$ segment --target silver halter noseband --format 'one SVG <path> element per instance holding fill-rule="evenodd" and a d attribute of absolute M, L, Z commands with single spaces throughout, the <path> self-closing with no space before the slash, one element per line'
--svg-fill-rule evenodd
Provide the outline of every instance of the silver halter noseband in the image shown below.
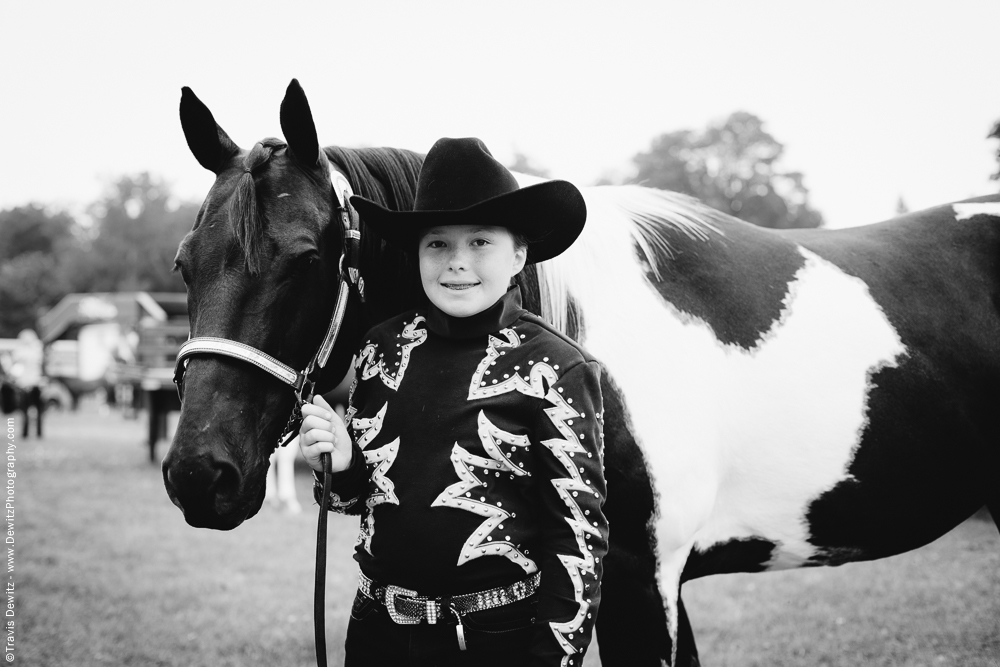
<path fill-rule="evenodd" d="M 360 233 L 357 215 L 351 208 L 349 199 L 353 192 L 347 178 L 331 166 L 331 179 L 337 204 L 336 210 L 344 230 L 344 246 L 339 262 L 339 286 L 337 302 L 323 341 L 304 370 L 298 371 L 269 355 L 247 344 L 219 337 L 205 336 L 190 338 L 181 346 L 176 359 L 173 379 L 180 398 L 183 399 L 183 378 L 189 358 L 196 355 L 223 355 L 252 364 L 288 385 L 295 391 L 296 403 L 289 421 L 279 439 L 279 447 L 288 444 L 297 431 L 301 405 L 310 400 L 320 371 L 326 366 L 343 322 L 351 285 L 364 300 L 364 283 L 358 271 L 358 261 L 360 246 Z"/>

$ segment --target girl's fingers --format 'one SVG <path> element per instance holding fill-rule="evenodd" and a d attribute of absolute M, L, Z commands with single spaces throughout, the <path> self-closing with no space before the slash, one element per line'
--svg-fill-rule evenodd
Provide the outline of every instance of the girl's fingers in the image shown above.
<path fill-rule="evenodd" d="M 318 416 L 309 415 L 304 418 L 300 430 L 303 432 L 312 429 L 316 429 L 333 432 L 333 430 L 331 422 Z"/>
<path fill-rule="evenodd" d="M 323 453 L 333 453 L 334 449 L 332 443 L 318 443 L 308 448 L 308 451 L 303 451 L 303 456 L 308 460 L 318 460 Z"/>
<path fill-rule="evenodd" d="M 302 405 L 301 411 L 303 416 L 315 416 L 329 420 L 335 415 L 334 411 L 320 406 L 306 403 Z"/>
<path fill-rule="evenodd" d="M 316 394 L 313 398 L 313 403 L 317 406 L 328 411 L 331 414 L 333 414 L 334 410 L 324 398 L 321 394 Z"/>
<path fill-rule="evenodd" d="M 303 449 L 307 449 L 311 452 L 322 452 L 320 451 L 330 452 L 335 449 L 335 443 L 328 441 L 320 440 L 309 444 L 304 445 Z"/>
<path fill-rule="evenodd" d="M 332 432 L 321 429 L 311 429 L 301 434 L 302 442 L 306 445 L 322 442 L 330 443 L 331 445 L 336 444 L 337 440 L 336 436 Z"/>

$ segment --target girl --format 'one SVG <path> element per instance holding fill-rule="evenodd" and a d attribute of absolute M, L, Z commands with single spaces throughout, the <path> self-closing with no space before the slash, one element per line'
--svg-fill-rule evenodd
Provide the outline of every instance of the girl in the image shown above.
<path fill-rule="evenodd" d="M 331 453 L 333 493 L 324 499 L 317 474 L 316 500 L 328 510 L 362 515 L 356 555 L 361 572 L 346 639 L 346 665 L 582 665 L 599 607 L 602 560 L 607 550 L 608 526 L 601 510 L 604 499 L 601 366 L 578 345 L 521 307 L 520 291 L 511 281 L 528 262 L 541 262 L 565 251 L 581 233 L 587 212 L 580 191 L 565 181 L 551 181 L 523 189 L 478 139 L 440 139 L 429 152 L 419 176 L 414 212 L 393 212 L 358 196 L 351 199 L 364 221 L 388 242 L 416 253 L 427 304 L 372 328 L 356 358 L 356 379 L 345 425 L 319 395 L 305 407 L 299 447 L 311 468 L 321 472 L 320 453 Z"/>

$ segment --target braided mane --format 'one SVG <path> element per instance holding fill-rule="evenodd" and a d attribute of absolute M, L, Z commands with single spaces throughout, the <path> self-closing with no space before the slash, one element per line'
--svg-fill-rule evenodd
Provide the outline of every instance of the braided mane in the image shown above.
<path fill-rule="evenodd" d="M 275 151 L 285 147 L 286 143 L 274 138 L 268 138 L 257 143 L 244 159 L 244 173 L 240 176 L 229 206 L 229 214 L 236 238 L 244 254 L 247 269 L 251 275 L 259 275 L 261 266 L 261 258 L 264 240 L 264 221 L 258 208 L 254 176 L 254 172 L 269 161 Z"/>

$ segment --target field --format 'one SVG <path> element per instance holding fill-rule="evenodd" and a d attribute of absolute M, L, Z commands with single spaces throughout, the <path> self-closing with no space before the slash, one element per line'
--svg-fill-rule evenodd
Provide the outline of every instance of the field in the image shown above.
<path fill-rule="evenodd" d="M 236 530 L 224 533 L 190 528 L 167 499 L 158 466 L 148 464 L 141 421 L 129 421 L 114 413 L 103 417 L 89 404 L 78 414 L 50 414 L 46 439 L 22 441 L 17 435 L 14 541 L 15 664 L 49 667 L 134 666 L 249 667 L 264 665 L 313 666 L 312 593 L 316 509 L 311 500 L 311 479 L 303 467 L 296 476 L 304 513 L 292 516 L 265 505 L 259 515 Z M 744 665 L 943 665 L 1000 667 L 1000 536 L 987 515 L 971 519 L 932 545 L 906 555 L 876 563 L 785 573 L 715 577 L 687 584 L 684 592 L 704 664 L 713 667 Z M 352 551 L 357 519 L 331 515 L 327 623 L 331 665 L 340 665 L 344 631 L 356 580 Z M 593 649 L 586 665 L 601 664 Z"/>

